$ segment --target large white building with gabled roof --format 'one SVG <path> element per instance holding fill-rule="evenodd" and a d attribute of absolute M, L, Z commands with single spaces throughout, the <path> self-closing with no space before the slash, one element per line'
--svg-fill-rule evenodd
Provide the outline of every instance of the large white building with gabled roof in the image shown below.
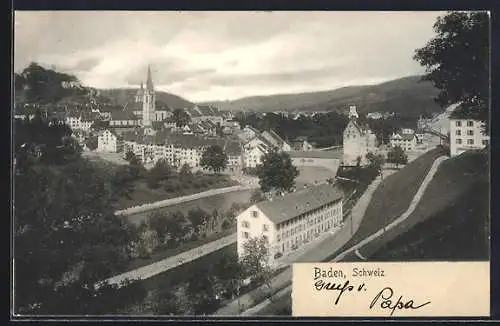
<path fill-rule="evenodd" d="M 237 246 L 238 256 L 241 257 L 245 254 L 244 249 L 245 242 L 252 238 L 264 237 L 269 245 L 269 263 L 275 267 L 281 260 L 307 243 L 317 240 L 326 233 L 333 233 L 340 229 L 343 218 L 342 208 L 343 192 L 331 184 L 322 184 L 277 197 L 271 200 L 263 201 L 253 205 L 241 213 L 237 218 Z"/>

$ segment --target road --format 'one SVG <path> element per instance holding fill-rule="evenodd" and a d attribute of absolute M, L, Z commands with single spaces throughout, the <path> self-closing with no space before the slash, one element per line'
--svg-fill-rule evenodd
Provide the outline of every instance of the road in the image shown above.
<path fill-rule="evenodd" d="M 235 191 L 253 189 L 259 187 L 255 185 L 238 185 L 236 186 L 227 187 L 223 188 L 211 189 L 206 191 L 188 195 L 159 201 L 142 205 L 131 207 L 121 210 L 116 211 L 115 214 L 125 216 L 145 212 L 151 210 L 169 206 L 179 204 L 183 202 L 190 201 L 202 198 Z"/>
<path fill-rule="evenodd" d="M 377 239 L 384 236 L 385 232 L 392 229 L 407 219 L 413 212 L 420 201 L 428 185 L 429 185 L 437 171 L 441 163 L 449 157 L 440 157 L 434 161 L 432 166 L 419 188 L 408 208 L 402 215 L 395 220 L 366 238 L 357 244 L 336 256 L 332 261 L 333 262 L 341 261 L 349 257 L 348 261 L 355 260 L 367 260 L 360 250 L 361 249 Z M 251 308 L 244 312 L 244 315 L 258 315 L 259 311 L 268 306 L 271 302 L 267 300 Z M 282 297 L 285 295 L 291 295 L 292 285 L 290 284 L 280 290 L 276 295 L 276 297 Z M 354 222 L 359 226 L 361 219 Z M 330 253 L 335 251 L 332 246 L 330 249 Z M 307 261 L 322 261 L 320 260 L 310 259 Z M 337 247 L 338 250 L 341 247 Z"/>
<path fill-rule="evenodd" d="M 119 284 L 126 279 L 134 280 L 141 279 L 146 279 L 174 268 L 194 260 L 232 244 L 236 242 L 236 232 L 228 236 L 186 251 L 179 254 L 133 270 L 112 277 L 106 280 L 111 284 Z"/>

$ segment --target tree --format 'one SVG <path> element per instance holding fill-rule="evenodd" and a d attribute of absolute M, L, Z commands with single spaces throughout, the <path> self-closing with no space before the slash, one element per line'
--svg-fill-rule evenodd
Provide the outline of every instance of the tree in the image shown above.
<path fill-rule="evenodd" d="M 381 172 L 382 167 L 384 163 L 384 157 L 381 155 L 380 154 L 376 155 L 374 153 L 370 152 L 366 155 L 366 159 L 368 160 L 369 164 L 368 163 L 368 168 L 375 170 L 373 171 Z"/>
<path fill-rule="evenodd" d="M 396 168 L 397 167 L 401 164 L 407 164 L 408 162 L 408 158 L 406 154 L 403 149 L 399 146 L 394 146 L 387 154 L 387 162 L 390 163 L 396 164 Z"/>
<path fill-rule="evenodd" d="M 125 219 L 115 216 L 110 200 L 112 196 L 104 179 L 87 160 L 80 159 L 60 166 L 35 164 L 15 175 L 14 255 L 15 259 L 15 308 L 18 314 L 95 314 L 112 313 L 119 303 L 129 304 L 121 300 L 110 300 L 119 293 L 117 287 L 110 285 L 95 289 L 94 285 L 104 279 L 122 272 L 127 268 L 131 255 L 131 244 L 136 237 L 135 228 L 131 227 Z"/>
<path fill-rule="evenodd" d="M 209 314 L 218 308 L 218 300 L 216 297 L 216 285 L 217 283 L 212 271 L 208 266 L 204 265 L 204 267 L 195 270 L 187 286 L 187 293 L 193 308 L 193 311 L 195 315 Z"/>
<path fill-rule="evenodd" d="M 153 304 L 152 311 L 157 315 L 180 315 L 185 312 L 182 308 L 179 301 L 180 301 L 176 295 L 176 294 L 170 291 L 162 291 L 158 293 Z"/>
<path fill-rule="evenodd" d="M 146 171 L 141 161 L 138 157 L 134 155 L 130 158 L 129 163 L 129 170 L 131 175 L 133 179 L 137 179 L 138 178 L 142 175 L 144 175 L 145 171 Z"/>
<path fill-rule="evenodd" d="M 185 110 L 181 109 L 175 109 L 173 112 L 172 118 L 176 124 L 177 127 L 182 127 L 188 124 L 190 121 L 191 120 L 189 115 Z"/>
<path fill-rule="evenodd" d="M 94 136 L 90 136 L 86 141 L 86 146 L 91 150 L 96 150 L 98 146 L 98 138 Z"/>
<path fill-rule="evenodd" d="M 188 211 L 187 218 L 190 222 L 193 228 L 194 232 L 199 234 L 201 230 L 202 227 L 205 226 L 208 220 L 208 216 L 209 214 L 198 207 L 197 209 L 191 210 Z"/>
<path fill-rule="evenodd" d="M 172 169 L 167 160 L 165 159 L 161 159 L 156 162 L 156 163 L 154 167 L 149 171 L 147 175 L 147 179 L 148 187 L 153 188 L 158 188 L 160 180 L 161 181 L 163 181 L 170 177 L 172 173 Z"/>
<path fill-rule="evenodd" d="M 265 200 L 265 196 L 264 195 L 260 189 L 257 189 L 253 191 L 251 195 L 250 201 L 252 204 L 260 202 Z"/>
<path fill-rule="evenodd" d="M 269 258 L 270 253 L 269 250 L 269 241 L 263 236 L 261 237 L 256 237 L 248 239 L 243 246 L 243 252 L 241 262 L 245 275 L 249 275 L 254 281 L 263 282 L 267 285 L 270 291 L 272 290 L 271 283 L 272 273 L 272 269 L 270 265 Z"/>
<path fill-rule="evenodd" d="M 186 235 L 187 231 L 186 222 L 187 222 L 182 212 L 178 211 L 171 214 L 167 220 L 166 228 L 170 236 L 170 242 L 175 245 Z"/>
<path fill-rule="evenodd" d="M 135 155 L 133 151 L 127 151 L 125 154 L 125 159 L 128 163 L 129 162 L 134 158 L 135 158 Z"/>
<path fill-rule="evenodd" d="M 440 91 L 436 100 L 443 108 L 451 104 L 462 102 L 461 109 L 456 113 L 487 122 L 489 113 L 490 83 L 490 57 L 489 14 L 485 12 L 450 12 L 445 15 L 438 17 L 433 27 L 437 35 L 424 46 L 415 51 L 414 59 L 426 68 L 427 73 L 422 79 L 432 81 Z"/>
<path fill-rule="evenodd" d="M 242 264 L 238 260 L 237 254 L 226 254 L 222 256 L 218 263 L 214 265 L 214 272 L 218 280 L 222 286 L 228 299 L 232 299 L 235 297 L 239 297 L 240 293 L 239 291 L 244 277 L 244 272 Z"/>
<path fill-rule="evenodd" d="M 213 170 L 217 174 L 226 168 L 228 162 L 228 158 L 222 147 L 218 145 L 211 145 L 203 152 L 202 157 L 200 161 L 201 166 L 206 169 Z"/>
<path fill-rule="evenodd" d="M 131 195 L 135 189 L 134 180 L 132 175 L 128 166 L 119 166 L 113 174 L 110 182 L 113 195 L 113 198 L 115 202 L 124 197 L 132 199 Z"/>
<path fill-rule="evenodd" d="M 186 163 L 184 163 L 181 168 L 179 173 L 182 180 L 185 182 L 189 180 L 191 180 L 193 174 L 192 173 L 191 167 Z"/>
<path fill-rule="evenodd" d="M 284 152 L 271 151 L 263 156 L 262 163 L 258 169 L 258 173 L 260 188 L 264 193 L 270 192 L 271 190 L 275 190 L 279 192 L 286 192 L 291 191 L 295 184 L 295 179 L 299 174 L 298 169 L 293 165 L 289 154 Z"/>
<path fill-rule="evenodd" d="M 153 212 L 148 218 L 148 225 L 151 230 L 154 231 L 160 243 L 164 243 L 167 236 L 169 232 L 168 228 L 169 224 L 170 224 L 169 219 L 165 214 L 158 211 Z"/>

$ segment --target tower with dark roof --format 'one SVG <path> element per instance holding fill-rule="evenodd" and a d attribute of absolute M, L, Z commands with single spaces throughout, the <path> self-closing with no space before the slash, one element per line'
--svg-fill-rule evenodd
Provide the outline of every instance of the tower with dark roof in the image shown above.
<path fill-rule="evenodd" d="M 147 80 L 146 83 L 146 87 L 143 94 L 143 126 L 147 127 L 151 126 L 151 122 L 155 120 L 155 104 L 156 100 L 153 82 L 151 72 L 151 68 L 148 64 Z M 141 88 L 142 90 L 142 83 Z"/>

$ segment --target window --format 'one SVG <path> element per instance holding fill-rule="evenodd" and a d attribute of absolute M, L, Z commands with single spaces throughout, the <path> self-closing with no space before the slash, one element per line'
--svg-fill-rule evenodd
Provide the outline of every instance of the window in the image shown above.
<path fill-rule="evenodd" d="M 256 211 L 252 211 L 252 215 L 254 218 L 258 217 L 258 212 Z"/>
<path fill-rule="evenodd" d="M 277 238 L 277 242 L 280 242 L 281 241 L 281 237 L 278 233 Z"/>
<path fill-rule="evenodd" d="M 461 130 L 456 130 L 456 134 L 457 136 L 461 136 Z"/>
<path fill-rule="evenodd" d="M 473 125 L 473 121 L 467 121 L 467 125 L 468 127 L 472 127 Z"/>
<path fill-rule="evenodd" d="M 468 136 L 473 136 L 474 135 L 474 131 L 472 130 L 468 130 L 467 133 Z"/>
<path fill-rule="evenodd" d="M 251 227 L 250 226 L 250 223 L 247 221 L 242 221 L 242 227 L 247 228 Z"/>
<path fill-rule="evenodd" d="M 457 127 L 461 127 L 461 121 L 456 121 L 456 125 Z"/>
<path fill-rule="evenodd" d="M 243 237 L 244 239 L 248 239 L 249 237 L 249 233 L 247 232 L 243 232 Z"/>
<path fill-rule="evenodd" d="M 482 144 L 485 146 L 489 145 L 488 144 L 488 140 L 484 139 L 483 141 L 482 139 Z"/>
<path fill-rule="evenodd" d="M 458 138 L 456 140 L 456 144 L 462 144 L 462 139 Z"/>
<path fill-rule="evenodd" d="M 263 231 L 265 232 L 269 230 L 269 229 L 268 225 L 264 224 L 262 227 Z"/>
<path fill-rule="evenodd" d="M 467 142 L 468 145 L 473 145 L 474 144 L 474 140 L 472 139 L 468 139 Z"/>

